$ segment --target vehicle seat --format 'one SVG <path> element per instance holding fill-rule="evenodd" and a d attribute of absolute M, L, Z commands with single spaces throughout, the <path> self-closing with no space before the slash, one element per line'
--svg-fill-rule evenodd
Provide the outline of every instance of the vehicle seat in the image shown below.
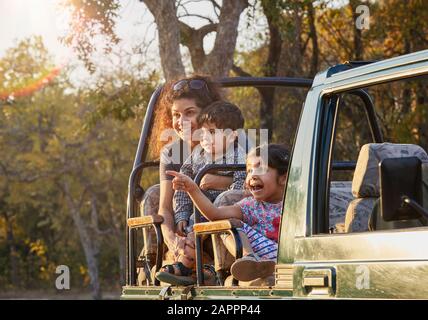
<path fill-rule="evenodd" d="M 156 252 L 157 246 L 155 229 L 151 228 L 142 228 L 143 236 L 143 247 L 138 257 L 139 262 L 144 261 L 149 265 L 154 265 L 156 258 Z M 151 186 L 145 191 L 142 199 L 140 203 L 140 216 L 146 216 L 158 214 L 160 191 L 160 184 L 155 185 Z M 150 272 L 150 270 L 146 270 L 144 266 L 140 265 L 141 266 L 137 266 L 137 285 L 144 285 L 146 282 L 148 276 L 147 272 Z"/>
<path fill-rule="evenodd" d="M 345 219 L 346 213 L 349 203 L 353 200 L 352 189 L 352 181 L 332 181 L 330 185 L 329 210 L 329 229 L 334 233 L 345 233 Z"/>
<path fill-rule="evenodd" d="M 151 186 L 145 191 L 142 199 L 140 205 L 140 215 L 143 216 L 155 215 L 158 213 L 160 193 L 160 184 L 156 184 Z M 144 228 L 143 231 L 144 243 L 144 247 L 142 255 L 156 255 L 156 236 L 155 232 L 153 228 Z"/>
<path fill-rule="evenodd" d="M 383 159 L 388 158 L 410 157 L 413 156 L 419 157 L 422 161 L 428 161 L 428 157 L 426 153 L 420 146 L 411 144 L 375 143 L 363 145 L 360 151 L 357 162 L 352 183 L 352 193 L 355 198 L 350 203 L 347 210 L 345 220 L 345 232 L 363 232 L 369 230 L 369 219 L 371 214 L 380 195 L 379 178 L 379 164 Z"/>

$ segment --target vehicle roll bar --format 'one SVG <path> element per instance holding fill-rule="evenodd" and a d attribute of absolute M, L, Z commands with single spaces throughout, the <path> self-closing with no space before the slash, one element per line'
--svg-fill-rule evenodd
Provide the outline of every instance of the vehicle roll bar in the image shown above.
<path fill-rule="evenodd" d="M 156 105 L 161 93 L 163 86 L 159 86 L 152 95 L 148 104 L 142 127 L 137 150 L 135 157 L 132 171 L 129 180 L 128 186 L 127 209 L 127 219 L 137 217 L 138 215 L 138 202 L 144 194 L 144 190 L 138 185 L 144 168 L 155 166 L 155 162 L 150 163 L 144 162 L 149 148 L 148 140 L 152 127 L 152 122 Z M 231 77 L 227 78 L 220 78 L 214 80 L 223 87 L 243 87 L 247 86 L 252 87 L 294 87 L 310 89 L 313 79 L 300 78 L 274 77 L 267 78 L 249 77 Z M 134 231 L 126 223 L 126 285 L 136 285 L 136 255 L 135 250 L 136 241 Z"/>

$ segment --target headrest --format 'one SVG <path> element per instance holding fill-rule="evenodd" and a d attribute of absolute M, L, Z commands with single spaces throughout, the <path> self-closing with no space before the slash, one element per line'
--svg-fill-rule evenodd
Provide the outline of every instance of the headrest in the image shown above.
<path fill-rule="evenodd" d="M 376 197 L 380 197 L 379 176 L 379 163 L 386 158 L 417 157 L 423 161 L 428 161 L 428 155 L 420 146 L 412 144 L 375 143 L 369 143 L 371 144 L 366 144 L 361 148 L 357 162 L 352 183 L 352 190 L 353 196 L 357 198 Z"/>

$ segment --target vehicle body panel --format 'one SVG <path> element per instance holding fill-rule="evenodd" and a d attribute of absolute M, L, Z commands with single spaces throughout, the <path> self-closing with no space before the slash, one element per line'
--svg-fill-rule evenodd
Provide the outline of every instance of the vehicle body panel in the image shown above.
<path fill-rule="evenodd" d="M 321 208 L 316 206 L 317 193 L 321 187 L 313 171 L 316 164 L 326 166 L 327 162 L 320 164 L 321 155 L 329 150 L 331 142 L 325 129 L 319 130 L 323 112 L 328 112 L 324 102 L 333 95 L 348 90 L 366 87 L 374 84 L 428 74 L 428 50 L 417 53 L 361 67 L 334 75 L 321 81 L 320 77 L 325 77 L 327 73 L 321 73 L 314 81 L 315 86 L 309 91 L 302 116 L 305 122 L 300 125 L 290 169 L 290 179 L 287 186 L 280 240 L 279 263 L 292 265 L 294 270 L 293 297 L 342 298 L 428 298 L 428 249 L 426 245 L 428 238 L 428 228 L 380 231 L 360 233 L 318 235 L 314 233 L 314 219 Z M 303 275 L 306 270 L 320 273 L 318 278 L 322 276 L 334 283 L 332 292 L 314 290 L 315 294 L 311 293 L 312 287 L 305 287 Z M 334 275 L 326 277 L 327 271 Z M 305 217 L 307 221 L 302 221 L 301 217 Z"/>

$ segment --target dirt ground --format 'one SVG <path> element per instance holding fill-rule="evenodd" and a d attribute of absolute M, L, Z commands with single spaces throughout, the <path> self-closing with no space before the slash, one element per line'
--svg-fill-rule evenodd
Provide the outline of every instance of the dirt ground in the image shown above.
<path fill-rule="evenodd" d="M 4 291 L 0 290 L 0 299 L 3 300 L 92 300 L 91 292 L 87 291 L 67 290 L 62 291 L 52 290 L 44 290 L 10 291 Z M 103 300 L 116 300 L 120 298 L 121 291 L 109 291 L 103 292 Z"/>

